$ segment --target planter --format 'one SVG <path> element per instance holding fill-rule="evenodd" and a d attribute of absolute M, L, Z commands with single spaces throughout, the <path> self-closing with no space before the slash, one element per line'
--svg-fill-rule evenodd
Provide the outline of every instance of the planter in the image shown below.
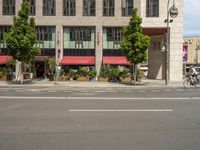
<path fill-rule="evenodd" d="M 99 76 L 98 81 L 102 81 L 105 82 L 109 81 L 109 77 L 100 77 Z"/>
<path fill-rule="evenodd" d="M 49 75 L 49 81 L 54 81 L 54 76 L 53 75 Z"/>
<path fill-rule="evenodd" d="M 120 81 L 123 83 L 129 83 L 131 81 L 131 77 L 123 77 L 125 78 L 121 77 L 120 76 Z"/>
<path fill-rule="evenodd" d="M 1 77 L 0 76 L 0 81 L 6 81 L 7 79 L 7 77 L 5 76 Z"/>
<path fill-rule="evenodd" d="M 68 80 L 69 77 L 67 76 L 61 76 L 63 77 L 59 77 L 58 80 L 59 81 L 64 81 Z"/>
<path fill-rule="evenodd" d="M 77 77 L 77 81 L 89 81 L 89 78 L 88 77 L 80 76 L 81 77 Z"/>
<path fill-rule="evenodd" d="M 12 74 L 7 74 L 6 79 L 7 81 L 11 81 L 12 79 Z"/>

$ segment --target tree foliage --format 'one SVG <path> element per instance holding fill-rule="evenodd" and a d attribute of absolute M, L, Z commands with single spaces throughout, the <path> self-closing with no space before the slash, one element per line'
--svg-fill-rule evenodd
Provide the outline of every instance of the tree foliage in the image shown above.
<path fill-rule="evenodd" d="M 125 55 L 129 61 L 135 64 L 138 64 L 143 62 L 147 60 L 147 50 L 150 44 L 150 38 L 147 36 L 142 34 L 142 28 L 141 24 L 142 22 L 142 18 L 137 15 L 137 13 L 138 9 L 136 8 L 134 9 L 133 10 L 133 15 L 131 19 L 130 20 L 129 25 L 125 26 L 123 29 L 123 34 L 122 39 L 120 44 L 120 48 L 123 50 Z"/>
<path fill-rule="evenodd" d="M 4 40 L 6 43 L 8 51 L 9 49 L 9 54 L 15 59 L 19 61 L 28 63 L 32 58 L 33 60 L 34 56 L 38 54 L 39 50 L 40 49 L 34 46 L 34 45 L 36 42 L 35 25 L 35 21 L 33 17 L 29 17 L 30 4 L 29 3 L 27 0 L 23 0 L 23 2 L 21 6 L 21 10 L 18 11 L 18 15 L 13 17 L 13 24 L 10 31 L 4 34 Z"/>
<path fill-rule="evenodd" d="M 133 14 L 127 26 L 123 27 L 123 34 L 122 39 L 120 43 L 120 49 L 122 49 L 128 61 L 129 61 L 133 64 L 132 79 L 133 81 L 134 79 L 134 85 L 136 81 L 137 65 L 147 60 L 147 50 L 150 44 L 150 39 L 147 35 L 143 35 L 142 32 L 142 28 L 141 23 L 142 25 L 142 19 L 141 17 L 137 15 L 138 9 L 136 8 L 133 9 Z"/>

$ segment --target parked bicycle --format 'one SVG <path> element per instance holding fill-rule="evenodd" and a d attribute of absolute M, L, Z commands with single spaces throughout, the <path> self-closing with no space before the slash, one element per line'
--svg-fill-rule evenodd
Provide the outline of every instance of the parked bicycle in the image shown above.
<path fill-rule="evenodd" d="M 195 88 L 200 85 L 200 74 L 195 75 L 197 76 L 190 75 L 192 74 L 188 74 L 184 77 L 186 77 L 184 81 L 183 82 L 184 89 L 185 88 L 195 87 Z"/>

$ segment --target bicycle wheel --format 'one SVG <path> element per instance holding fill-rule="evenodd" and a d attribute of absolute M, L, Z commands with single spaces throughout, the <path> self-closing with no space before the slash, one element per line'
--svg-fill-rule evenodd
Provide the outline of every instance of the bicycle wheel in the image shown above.
<path fill-rule="evenodd" d="M 193 85 L 191 85 L 191 81 L 187 79 L 183 81 L 183 84 L 184 88 L 189 88 Z"/>

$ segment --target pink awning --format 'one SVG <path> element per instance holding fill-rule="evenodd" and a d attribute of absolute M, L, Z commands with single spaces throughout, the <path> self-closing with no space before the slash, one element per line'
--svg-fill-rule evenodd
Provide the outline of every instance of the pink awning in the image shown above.
<path fill-rule="evenodd" d="M 125 56 L 104 56 L 103 59 L 103 64 L 107 64 L 122 65 L 130 65 L 131 63 L 127 60 Z"/>
<path fill-rule="evenodd" d="M 60 64 L 65 65 L 95 65 L 95 57 L 93 56 L 64 56 L 61 61 Z"/>
<path fill-rule="evenodd" d="M 0 56 L 0 64 L 6 64 L 8 60 L 9 60 L 13 57 L 9 56 L 2 55 L 4 56 Z"/>

